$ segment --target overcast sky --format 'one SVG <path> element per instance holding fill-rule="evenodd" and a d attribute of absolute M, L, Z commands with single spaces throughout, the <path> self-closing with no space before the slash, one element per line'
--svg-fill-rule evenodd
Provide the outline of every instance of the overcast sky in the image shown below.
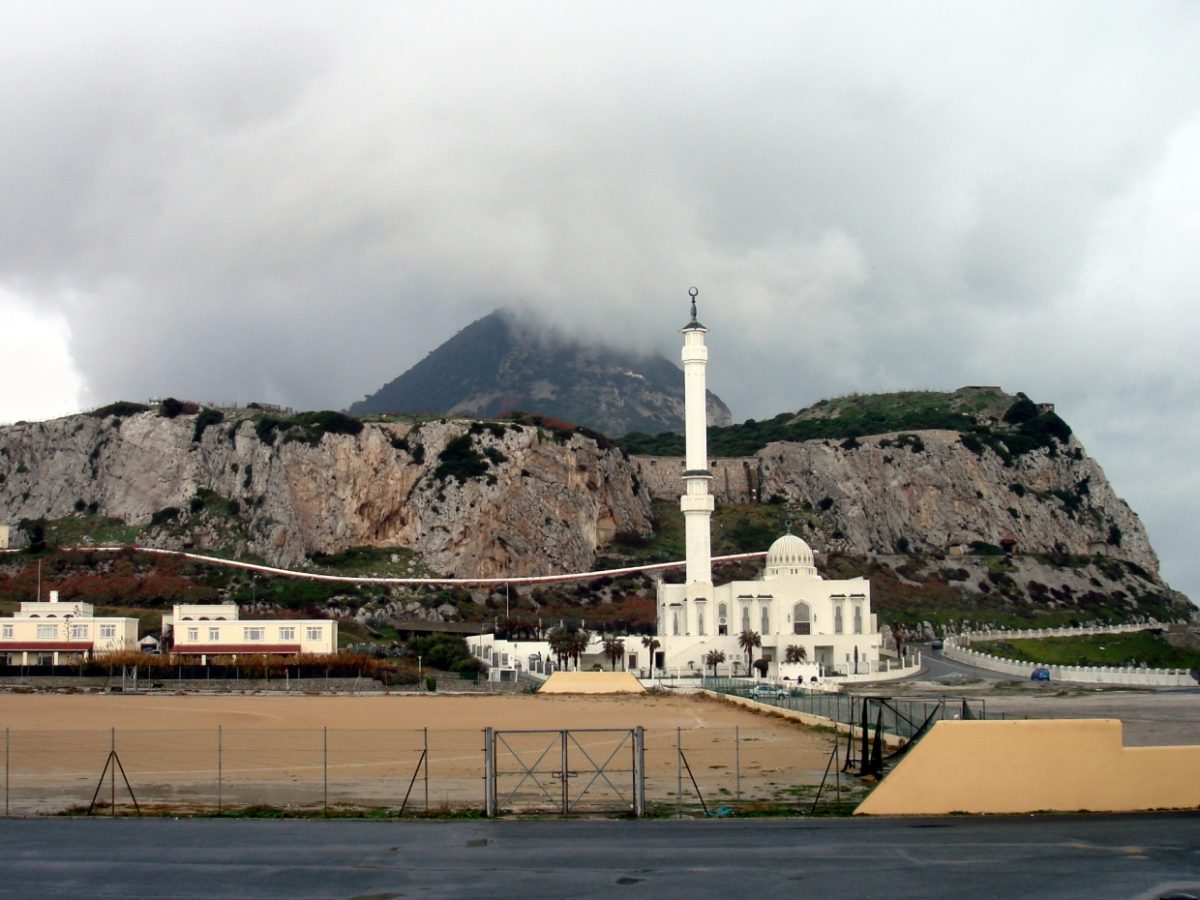
<path fill-rule="evenodd" d="M 580 333 L 657 348 L 674 358 L 693 283 L 712 349 L 709 384 L 741 418 L 764 417 L 845 392 L 997 384 L 1055 404 L 1149 528 L 1169 582 L 1200 600 L 1197 542 L 1200 294 L 1200 4 L 1192 2 L 982 3 L 590 3 L 0 2 L 0 318 L 7 375 L 0 397 L 0 422 L 51 417 L 105 402 L 169 394 L 203 401 L 271 401 L 299 408 L 344 407 L 395 377 L 460 328 L 500 305 L 525 305 Z"/>

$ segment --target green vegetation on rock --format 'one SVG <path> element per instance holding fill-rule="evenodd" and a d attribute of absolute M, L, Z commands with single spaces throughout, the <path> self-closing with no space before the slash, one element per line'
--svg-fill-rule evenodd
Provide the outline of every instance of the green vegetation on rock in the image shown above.
<path fill-rule="evenodd" d="M 1012 397 L 996 389 L 966 388 L 953 392 L 906 392 L 852 396 L 821 401 L 797 413 L 783 413 L 765 421 L 748 420 L 741 424 L 709 429 L 708 446 L 712 456 L 735 457 L 752 455 L 773 441 L 829 440 L 842 442 L 843 449 L 855 450 L 858 438 L 896 432 L 901 434 L 890 444 L 921 453 L 925 445 L 914 432 L 924 430 L 947 430 L 961 433 L 964 446 L 979 455 L 989 448 L 1008 463 L 1019 455 L 1067 441 L 1071 432 L 1065 422 L 1051 411 L 1044 412 L 1023 394 Z M 684 454 L 683 436 L 668 432 L 653 436 L 635 433 L 624 436 L 619 443 L 627 451 L 634 454 L 680 456 Z"/>
<path fill-rule="evenodd" d="M 1151 668 L 1200 669 L 1200 651 L 1176 646 L 1163 639 L 1160 631 L 1148 630 L 1123 634 L 1110 634 L 1034 639 L 1012 639 L 971 643 L 971 649 L 1006 658 L 1051 665 L 1072 665 L 1118 667 L 1146 665 Z"/>

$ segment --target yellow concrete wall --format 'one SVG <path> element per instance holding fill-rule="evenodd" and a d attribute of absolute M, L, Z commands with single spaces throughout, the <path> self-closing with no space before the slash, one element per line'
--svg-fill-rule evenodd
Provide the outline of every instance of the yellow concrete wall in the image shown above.
<path fill-rule="evenodd" d="M 1022 813 L 1038 811 L 1126 811 L 1200 807 L 1200 746 L 1123 748 L 1123 726 L 1119 720 L 944 721 L 937 723 L 857 809 L 856 815 L 910 815 L 954 813 Z"/>

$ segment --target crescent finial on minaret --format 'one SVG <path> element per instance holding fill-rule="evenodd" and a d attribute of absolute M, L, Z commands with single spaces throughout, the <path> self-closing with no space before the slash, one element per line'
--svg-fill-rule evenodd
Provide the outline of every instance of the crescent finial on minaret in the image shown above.
<path fill-rule="evenodd" d="M 698 289 L 694 286 L 689 288 L 688 292 L 691 299 L 691 322 L 697 322 L 697 311 L 696 298 L 698 294 Z"/>

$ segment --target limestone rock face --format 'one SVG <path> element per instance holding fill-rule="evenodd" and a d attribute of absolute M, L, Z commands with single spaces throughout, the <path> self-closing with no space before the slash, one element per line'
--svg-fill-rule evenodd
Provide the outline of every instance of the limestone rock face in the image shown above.
<path fill-rule="evenodd" d="M 264 441 L 250 417 L 209 426 L 196 438 L 196 414 L 167 418 L 147 411 L 122 418 L 82 416 L 0 427 L 0 522 L 16 523 L 25 518 L 60 518 L 86 508 L 137 525 L 161 523 L 138 540 L 151 546 L 206 548 L 219 544 L 282 566 L 294 566 L 313 553 L 334 553 L 353 546 L 404 546 L 416 552 L 430 571 L 462 577 L 545 574 L 588 569 L 600 547 L 619 532 L 646 533 L 651 527 L 649 497 L 639 490 L 623 455 L 578 434 L 564 441 L 545 429 L 517 424 L 485 426 L 459 420 L 419 423 L 366 423 L 359 434 L 324 433 L 314 441 L 277 436 Z M 459 438 L 457 459 L 464 453 L 475 468 L 457 471 L 440 463 L 447 445 Z"/>
<path fill-rule="evenodd" d="M 1052 453 L 1044 447 L 1012 458 L 1010 465 L 989 448 L 973 453 L 954 431 L 921 431 L 909 436 L 889 434 L 843 442 L 817 440 L 769 444 L 753 457 L 728 462 L 732 477 L 717 466 L 712 488 L 718 501 L 737 500 L 751 488 L 763 499 L 779 498 L 798 510 L 794 528 L 822 551 L 839 550 L 863 556 L 912 551 L 956 552 L 978 542 L 999 546 L 1012 539 L 1019 553 L 1058 552 L 1082 555 L 1100 553 L 1133 562 L 1157 577 L 1158 560 L 1139 517 L 1113 491 L 1100 466 L 1086 455 L 1074 436 Z M 654 497 L 666 499 L 678 496 L 682 459 L 638 457 L 638 474 Z"/>

